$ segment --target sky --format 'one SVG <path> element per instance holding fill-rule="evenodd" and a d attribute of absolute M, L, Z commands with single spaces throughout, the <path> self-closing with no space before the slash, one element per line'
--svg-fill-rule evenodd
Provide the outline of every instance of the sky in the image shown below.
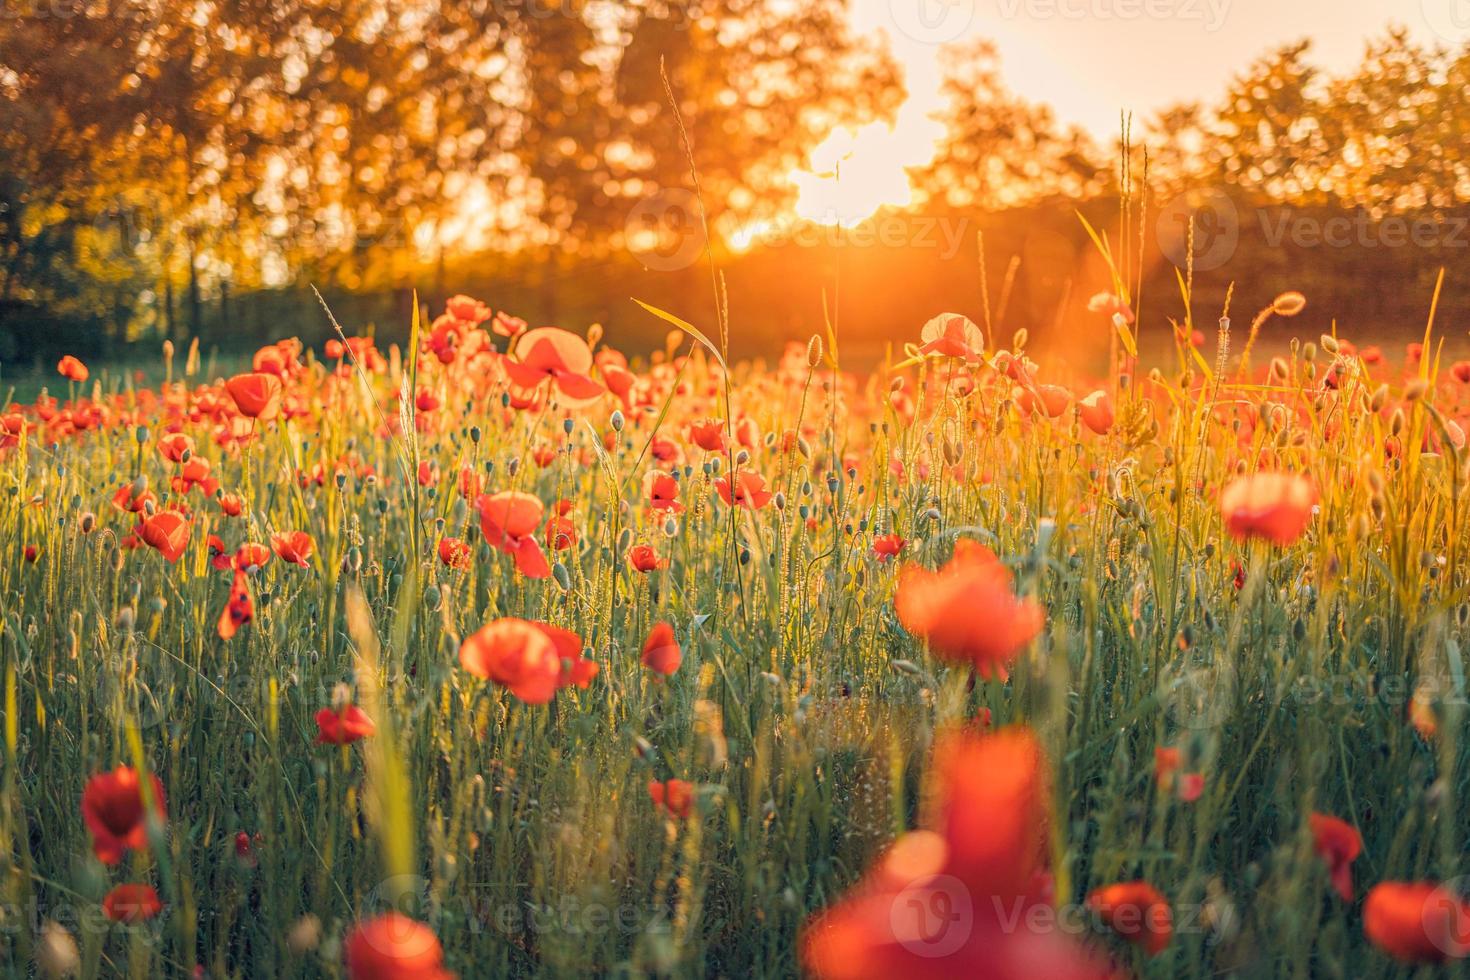
<path fill-rule="evenodd" d="M 1030 101 L 1050 103 L 1062 124 L 1078 124 L 1107 146 L 1118 138 L 1120 110 L 1133 112 L 1136 132 L 1155 111 L 1186 100 L 1215 104 L 1234 75 L 1274 47 L 1308 38 L 1313 42 L 1311 61 L 1331 72 L 1347 70 L 1359 63 L 1369 38 L 1381 37 L 1391 25 L 1406 27 L 1415 41 L 1453 45 L 1470 41 L 1470 0 L 853 0 L 853 25 L 860 34 L 885 35 L 906 76 L 910 96 L 891 131 L 883 124 L 855 134 L 837 132 L 812 155 L 811 172 L 793 175 L 800 192 L 798 214 L 829 223 L 853 223 L 883 204 L 907 204 L 903 168 L 926 162 L 940 133 L 929 114 L 940 105 L 938 53 L 941 44 L 983 36 L 998 46 L 1002 76 L 1009 89 Z M 841 160 L 843 189 L 814 174 L 829 171 Z"/>

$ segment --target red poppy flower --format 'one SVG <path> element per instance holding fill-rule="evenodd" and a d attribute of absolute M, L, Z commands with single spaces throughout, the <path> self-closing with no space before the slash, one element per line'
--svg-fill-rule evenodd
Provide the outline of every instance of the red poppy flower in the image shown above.
<path fill-rule="evenodd" d="M 1450 372 L 1453 378 L 1458 382 L 1462 384 L 1470 384 L 1470 361 L 1461 360 L 1452 364 L 1450 368 Z"/>
<path fill-rule="evenodd" d="M 561 659 L 561 672 L 558 679 L 558 688 L 575 687 L 585 690 L 600 672 L 600 665 L 592 660 L 579 655 Z"/>
<path fill-rule="evenodd" d="M 36 563 L 39 557 L 39 548 L 33 544 L 29 544 L 24 546 L 22 554 L 25 561 L 32 564 Z"/>
<path fill-rule="evenodd" d="M 57 366 L 58 372 L 64 377 L 71 381 L 79 383 L 87 381 L 89 376 L 89 370 L 79 359 L 71 355 L 66 355 L 61 358 Z"/>
<path fill-rule="evenodd" d="M 1033 910 L 1050 912 L 1049 833 L 1047 817 L 1050 795 L 1041 746 L 1029 731 L 1013 729 L 987 736 L 963 729 L 941 736 L 934 753 L 931 829 L 910 832 L 899 839 L 846 897 L 808 922 L 801 941 L 802 963 L 812 975 L 829 980 L 968 977 L 983 980 L 1104 980 L 1112 972 L 1047 918 L 1034 925 Z"/>
<path fill-rule="evenodd" d="M 569 517 L 558 515 L 548 518 L 545 527 L 544 536 L 547 547 L 557 550 L 565 550 L 574 546 L 578 540 L 578 535 L 575 524 Z"/>
<path fill-rule="evenodd" d="M 690 816 L 693 800 L 693 785 L 686 781 L 672 778 L 663 782 L 649 781 L 648 791 L 655 808 L 675 818 L 686 819 Z"/>
<path fill-rule="evenodd" d="M 629 562 L 636 571 L 645 573 L 665 567 L 667 562 L 660 559 L 656 551 L 651 545 L 641 544 L 629 548 L 628 557 Z"/>
<path fill-rule="evenodd" d="M 711 452 L 723 452 L 727 447 L 728 443 L 725 424 L 723 420 L 713 418 L 690 424 L 689 439 L 702 449 Z"/>
<path fill-rule="evenodd" d="M 670 475 L 655 472 L 651 477 L 648 484 L 648 493 L 650 500 L 650 506 L 655 510 L 662 510 L 677 514 L 684 512 L 684 506 L 678 502 L 678 498 L 680 489 L 678 481 Z"/>
<path fill-rule="evenodd" d="M 979 361 L 984 351 L 983 336 L 978 326 L 967 317 L 957 314 L 942 314 L 927 322 L 921 330 L 921 338 L 923 342 L 919 348 L 921 354 L 937 354 L 942 356 L 965 359 L 970 362 Z"/>
<path fill-rule="evenodd" d="M 872 548 L 873 555 L 881 561 L 886 561 L 900 554 L 906 542 L 899 534 L 888 534 L 875 537 Z"/>
<path fill-rule="evenodd" d="M 540 624 L 517 618 L 501 618 L 487 624 L 463 641 L 459 653 L 461 665 L 469 673 L 505 687 L 516 697 L 528 704 L 544 704 L 550 701 L 556 692 L 562 671 L 561 659 L 556 644 Z"/>
<path fill-rule="evenodd" d="M 158 445 L 159 453 L 166 459 L 175 463 L 181 462 L 186 454 L 191 454 L 194 449 L 193 439 L 184 433 L 175 432 L 167 434 L 160 438 Z"/>
<path fill-rule="evenodd" d="M 218 481 L 211 477 L 212 466 L 208 460 L 200 456 L 191 456 L 189 460 L 183 464 L 180 474 L 171 481 L 171 486 L 177 493 L 184 494 L 197 487 L 206 495 L 212 495 L 218 488 Z"/>
<path fill-rule="evenodd" d="M 217 622 L 217 632 L 220 637 L 227 640 L 233 637 L 240 627 L 253 621 L 253 603 L 250 594 L 247 573 L 243 570 L 236 570 L 227 603 Z"/>
<path fill-rule="evenodd" d="M 140 524 L 137 533 L 144 542 L 158 551 L 170 562 L 177 562 L 182 555 L 189 541 L 191 530 L 191 523 L 185 515 L 175 510 L 164 510 L 144 518 Z"/>
<path fill-rule="evenodd" d="M 305 567 L 309 567 L 309 560 L 314 550 L 314 540 L 307 532 L 298 530 L 274 534 L 272 538 L 272 548 L 283 561 Z"/>
<path fill-rule="evenodd" d="M 103 900 L 102 905 L 105 916 L 114 921 L 133 924 L 154 918 L 162 911 L 163 906 L 155 889 L 146 884 L 120 884 L 109 891 Z"/>
<path fill-rule="evenodd" d="M 263 568 L 268 563 L 272 556 L 272 550 L 259 542 L 245 542 L 238 547 L 232 559 L 232 567 L 239 571 L 253 571 Z"/>
<path fill-rule="evenodd" d="M 1171 791 L 1184 802 L 1194 802 L 1202 795 L 1204 784 L 1203 775 L 1198 773 L 1181 773 L 1182 755 L 1180 749 L 1172 747 L 1162 747 L 1155 750 L 1155 778 L 1158 785 L 1166 791 Z"/>
<path fill-rule="evenodd" d="M 1095 912 L 1116 933 L 1129 942 L 1140 946 L 1151 956 L 1157 955 L 1169 944 L 1173 933 L 1171 909 L 1166 899 L 1151 885 L 1143 881 L 1134 881 L 1106 886 L 1093 891 L 1086 899 L 1086 906 Z"/>
<path fill-rule="evenodd" d="M 528 578 L 544 578 L 550 575 L 550 567 L 535 535 L 545 510 L 539 499 L 529 494 L 513 491 L 505 491 L 479 498 L 482 534 L 490 545 L 514 557 L 518 570 Z"/>
<path fill-rule="evenodd" d="M 521 389 L 532 390 L 549 380 L 568 398 L 577 403 L 593 400 L 603 393 L 604 387 L 590 377 L 593 361 L 591 351 L 585 340 L 567 331 L 553 327 L 542 327 L 523 333 L 515 343 L 513 356 L 505 359 L 502 363 L 513 384 Z"/>
<path fill-rule="evenodd" d="M 1361 853 L 1362 843 L 1361 836 L 1353 826 L 1336 817 L 1314 812 L 1309 815 L 1309 824 L 1313 837 L 1314 850 L 1328 865 L 1332 885 L 1344 901 L 1351 901 L 1353 896 L 1351 864 Z"/>
<path fill-rule="evenodd" d="M 729 481 L 722 477 L 714 481 L 719 496 L 726 505 L 747 507 L 752 510 L 763 509 L 773 498 L 773 494 L 768 490 L 765 478 L 752 470 L 740 470 L 736 475 L 734 502 L 732 501 Z"/>
<path fill-rule="evenodd" d="M 641 664 L 658 674 L 669 676 L 678 670 L 682 660 L 682 653 L 671 625 L 666 622 L 659 622 L 651 630 L 642 649 Z"/>
<path fill-rule="evenodd" d="M 1442 962 L 1448 959 L 1460 959 L 1470 953 L 1470 907 L 1447 888 L 1430 882 L 1383 882 L 1369 890 L 1363 908 L 1364 933 L 1373 944 L 1394 958 L 1407 962 Z"/>
<path fill-rule="evenodd" d="M 1009 665 L 1040 631 L 1044 620 L 1042 609 L 1030 599 L 1018 599 L 1013 592 L 1011 575 L 990 550 L 969 539 L 958 541 L 952 560 L 935 573 L 915 564 L 906 565 L 899 574 L 894 603 L 899 618 L 906 630 L 925 640 L 934 654 L 949 660 L 972 663 L 982 677 L 1006 679 Z"/>
<path fill-rule="evenodd" d="M 1238 477 L 1221 491 L 1220 504 L 1227 530 L 1238 539 L 1261 538 L 1280 546 L 1290 545 L 1300 537 L 1311 521 L 1313 508 L 1319 498 L 1316 489 L 1310 479 L 1285 473 L 1265 472 Z"/>
<path fill-rule="evenodd" d="M 235 517 L 239 517 L 243 511 L 243 500 L 238 494 L 228 493 L 219 497 L 219 505 L 221 510 L 226 516 Z"/>
<path fill-rule="evenodd" d="M 444 537 L 438 544 L 438 554 L 443 564 L 450 568 L 459 569 L 469 568 L 472 563 L 472 548 L 467 542 L 455 537 Z"/>
<path fill-rule="evenodd" d="M 328 744 L 347 745 L 375 734 L 376 730 L 375 725 L 360 708 L 352 704 L 347 704 L 338 709 L 325 707 L 316 712 L 315 719 L 318 729 L 318 734 L 315 740 L 317 744 Z"/>
<path fill-rule="evenodd" d="M 141 779 L 135 770 L 127 766 L 120 766 L 114 770 L 92 776 L 84 788 L 81 805 L 84 822 L 92 837 L 94 851 L 99 859 L 109 865 L 119 863 L 128 849 L 147 849 L 146 813 Z M 152 806 L 160 821 L 166 818 L 165 800 L 162 785 L 156 775 L 149 774 Z"/>
<path fill-rule="evenodd" d="M 141 513 L 145 511 L 150 503 L 156 504 L 157 498 L 147 487 L 146 477 L 139 477 L 138 479 L 121 487 L 116 491 L 111 499 L 113 504 L 118 510 L 130 513 Z"/>
<path fill-rule="evenodd" d="M 347 938 L 344 945 L 344 955 L 348 980 L 453 980 L 454 975 L 443 968 L 443 952 L 438 939 L 428 927 L 396 912 L 391 912 L 358 924 Z"/>
<path fill-rule="evenodd" d="M 1114 409 L 1108 393 L 1102 390 L 1095 390 L 1077 402 L 1079 415 L 1084 425 L 1096 435 L 1105 435 L 1110 431 L 1115 421 Z"/>
<path fill-rule="evenodd" d="M 282 390 L 281 379 L 272 374 L 256 372 L 233 376 L 226 383 L 226 388 L 241 415 L 265 421 L 275 418 L 279 413 Z"/>
<path fill-rule="evenodd" d="M 1111 318 L 1117 315 L 1122 315 L 1125 323 L 1130 324 L 1134 322 L 1134 315 L 1128 304 L 1115 294 L 1108 292 L 1100 292 L 1092 297 L 1089 301 L 1088 308 L 1090 312 L 1099 313 Z"/>

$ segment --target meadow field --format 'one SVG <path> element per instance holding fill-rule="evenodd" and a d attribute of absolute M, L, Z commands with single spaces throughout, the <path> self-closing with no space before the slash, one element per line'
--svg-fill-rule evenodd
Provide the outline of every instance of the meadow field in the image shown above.
<path fill-rule="evenodd" d="M 1461 975 L 1470 939 L 1465 883 L 1464 639 L 1470 618 L 1465 435 L 1470 363 L 1443 363 L 1432 311 L 1421 343 L 1386 351 L 1327 335 L 1291 343 L 1288 356 L 1251 357 L 1258 330 L 1288 331 L 1307 298 L 1287 292 L 1262 311 L 1199 311 L 1179 322 L 1169 363 L 1138 365 L 1130 304 L 1117 294 L 1093 302 L 1098 330 L 1112 333 L 1114 370 L 1091 384 L 1054 377 L 1027 356 L 1027 338 L 952 314 L 909 326 L 907 345 L 870 373 L 847 370 L 832 327 L 761 362 L 725 363 L 726 317 L 700 329 L 658 309 L 629 309 L 671 327 L 665 350 L 634 358 L 618 353 L 616 331 L 539 328 L 463 295 L 415 320 L 406 349 L 347 334 L 314 351 L 280 337 L 234 377 L 209 377 L 194 351 L 164 349 L 158 387 L 95 382 L 87 365 L 66 358 L 49 392 L 0 415 L 0 649 L 4 679 L 4 764 L 0 782 L 0 943 L 6 975 L 419 978 L 454 976 L 1381 977 Z"/>

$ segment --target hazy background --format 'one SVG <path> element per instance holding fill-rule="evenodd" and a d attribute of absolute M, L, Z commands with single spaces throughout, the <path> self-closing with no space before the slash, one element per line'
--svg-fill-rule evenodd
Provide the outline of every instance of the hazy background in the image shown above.
<path fill-rule="evenodd" d="M 848 354 L 872 359 L 940 310 L 965 311 L 1007 333 L 1019 327 L 1083 371 L 1106 342 L 1106 325 L 1085 304 L 1111 281 L 1075 213 L 1088 215 L 1142 284 L 1145 334 L 1159 342 L 1185 314 L 1173 268 L 1185 265 L 1186 230 L 1194 219 L 1194 317 L 1210 331 L 1232 280 L 1240 318 L 1288 287 L 1305 291 L 1311 304 L 1292 332 L 1329 331 L 1389 346 L 1421 332 L 1437 270 L 1448 268 L 1444 319 L 1458 335 L 1469 313 L 1470 0 L 1292 0 L 710 0 L 703 2 L 265 0 L 0 0 L 0 381 L 48 369 L 62 351 L 106 359 L 152 358 L 164 337 L 228 354 L 289 334 L 320 342 L 328 327 L 308 287 L 318 285 L 346 327 L 401 338 L 415 287 L 430 305 L 463 290 L 534 323 L 606 324 L 610 341 L 632 350 L 658 343 L 662 330 L 629 301 L 634 295 L 702 323 L 714 319 L 709 259 L 728 277 L 736 353 L 771 355 L 835 317 Z M 662 64 L 693 147 L 699 195 L 660 70 Z M 1119 131 L 1122 112 L 1132 112 L 1126 179 Z"/>

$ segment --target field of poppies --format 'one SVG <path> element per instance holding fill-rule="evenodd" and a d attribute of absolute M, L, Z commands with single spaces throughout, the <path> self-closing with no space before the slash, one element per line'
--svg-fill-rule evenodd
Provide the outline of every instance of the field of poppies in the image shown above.
<path fill-rule="evenodd" d="M 1422 343 L 1382 351 L 1327 334 L 1268 355 L 1252 348 L 1263 325 L 1285 334 L 1307 299 L 1287 292 L 1254 316 L 1180 317 L 1164 363 L 1139 364 L 1134 311 L 1122 286 L 1092 304 L 1116 351 L 1106 376 L 1083 384 L 1027 357 L 1027 338 L 954 314 L 914 323 L 907 342 L 874 371 L 849 370 L 830 327 L 767 362 L 727 363 L 724 317 L 704 331 L 651 307 L 672 328 L 664 351 L 624 357 L 612 329 L 537 328 L 464 295 L 421 317 L 403 348 L 343 330 L 321 350 L 285 338 L 260 348 L 248 373 L 211 379 L 194 351 L 163 350 L 166 383 L 149 390 L 68 356 L 48 394 L 0 413 L 0 641 L 5 726 L 0 797 L 0 960 L 7 975 L 399 978 L 588 975 L 1055 978 L 1462 976 L 1470 939 L 1464 641 L 1470 625 L 1466 425 L 1470 363 L 1447 363 L 1432 315 Z"/>

